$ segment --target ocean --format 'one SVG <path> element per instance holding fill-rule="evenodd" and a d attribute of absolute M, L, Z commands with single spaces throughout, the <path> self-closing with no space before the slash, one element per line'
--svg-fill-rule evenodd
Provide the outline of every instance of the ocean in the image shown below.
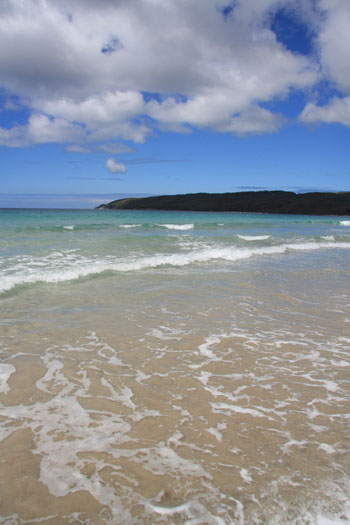
<path fill-rule="evenodd" d="M 263 214 L 147 211 L 0 210 L 0 524 L 152 524 L 323 525 L 350 524 L 350 218 Z"/>

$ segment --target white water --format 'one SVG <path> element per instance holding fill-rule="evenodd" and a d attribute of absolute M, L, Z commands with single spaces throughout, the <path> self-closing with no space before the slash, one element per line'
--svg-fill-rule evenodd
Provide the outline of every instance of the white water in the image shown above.
<path fill-rule="evenodd" d="M 327 249 L 350 249 L 350 242 L 303 242 L 274 245 L 257 248 L 239 248 L 235 246 L 220 248 L 211 248 L 191 251 L 179 254 L 162 254 L 145 257 L 131 256 L 125 259 L 111 256 L 105 257 L 86 257 L 71 251 L 53 252 L 46 256 L 37 258 L 27 256 L 12 257 L 7 263 L 9 267 L 2 270 L 0 293 L 6 292 L 19 285 L 41 282 L 46 283 L 57 283 L 100 274 L 107 271 L 122 272 L 138 271 L 165 266 L 180 267 L 197 263 L 203 263 L 214 262 L 219 260 L 233 262 L 254 257 L 282 255 L 292 251 L 309 251 Z"/>
<path fill-rule="evenodd" d="M 34 523 L 68 523 L 112 525 L 164 524 L 311 525 L 350 523 L 348 462 L 350 367 L 349 308 L 349 234 L 339 218 L 274 217 L 239 214 L 45 212 L 0 213 L 9 223 L 0 223 L 1 332 L 0 347 L 0 523 L 15 525 Z"/>

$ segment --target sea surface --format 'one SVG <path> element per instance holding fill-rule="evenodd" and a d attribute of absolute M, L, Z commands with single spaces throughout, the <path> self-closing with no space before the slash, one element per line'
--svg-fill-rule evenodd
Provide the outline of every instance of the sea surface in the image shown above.
<path fill-rule="evenodd" d="M 130 524 L 344 525 L 350 523 L 350 218 L 270 215 L 266 214 L 134 211 L 0 210 L 0 524 Z"/>

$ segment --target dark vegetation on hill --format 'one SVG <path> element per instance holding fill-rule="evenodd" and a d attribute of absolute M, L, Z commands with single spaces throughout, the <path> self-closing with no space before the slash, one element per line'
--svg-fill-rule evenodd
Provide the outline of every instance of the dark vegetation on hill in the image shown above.
<path fill-rule="evenodd" d="M 138 198 L 125 198 L 101 205 L 96 209 L 125 210 L 143 210 L 147 209 L 158 210 L 191 211 L 245 212 L 291 214 L 322 215 L 350 215 L 350 192 L 324 193 L 319 192 L 298 194 L 285 191 L 251 191 L 247 192 L 225 193 L 220 194 L 200 193 L 192 194 L 172 195 Z"/>

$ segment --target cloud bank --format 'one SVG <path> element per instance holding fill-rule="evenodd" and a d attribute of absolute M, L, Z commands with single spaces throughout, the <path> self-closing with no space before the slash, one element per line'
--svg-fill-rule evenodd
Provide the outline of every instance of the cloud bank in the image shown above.
<path fill-rule="evenodd" d="M 141 144 L 158 130 L 188 133 L 195 129 L 210 129 L 219 133 L 232 133 L 240 136 L 276 132 L 283 123 L 283 115 L 268 109 L 268 103 L 287 98 L 294 90 L 301 90 L 312 97 L 300 115 L 301 122 L 336 122 L 350 126 L 350 73 L 348 53 L 350 46 L 350 4 L 348 0 L 240 0 L 224 3 L 217 0 L 89 0 L 3 0 L 0 5 L 0 77 L 5 109 L 19 107 L 27 109 L 28 117 L 25 122 L 0 128 L 0 145 L 19 147 L 52 142 L 64 144 L 72 151 L 97 145 L 110 154 L 122 152 L 122 146 L 113 150 L 112 141 L 130 141 Z M 298 17 L 309 30 L 311 52 L 307 54 L 290 49 L 272 29 L 271 21 L 281 9 Z M 336 90 L 335 97 L 320 106 L 316 89 L 321 81 Z M 116 168 L 109 158 L 110 171 Z"/>

